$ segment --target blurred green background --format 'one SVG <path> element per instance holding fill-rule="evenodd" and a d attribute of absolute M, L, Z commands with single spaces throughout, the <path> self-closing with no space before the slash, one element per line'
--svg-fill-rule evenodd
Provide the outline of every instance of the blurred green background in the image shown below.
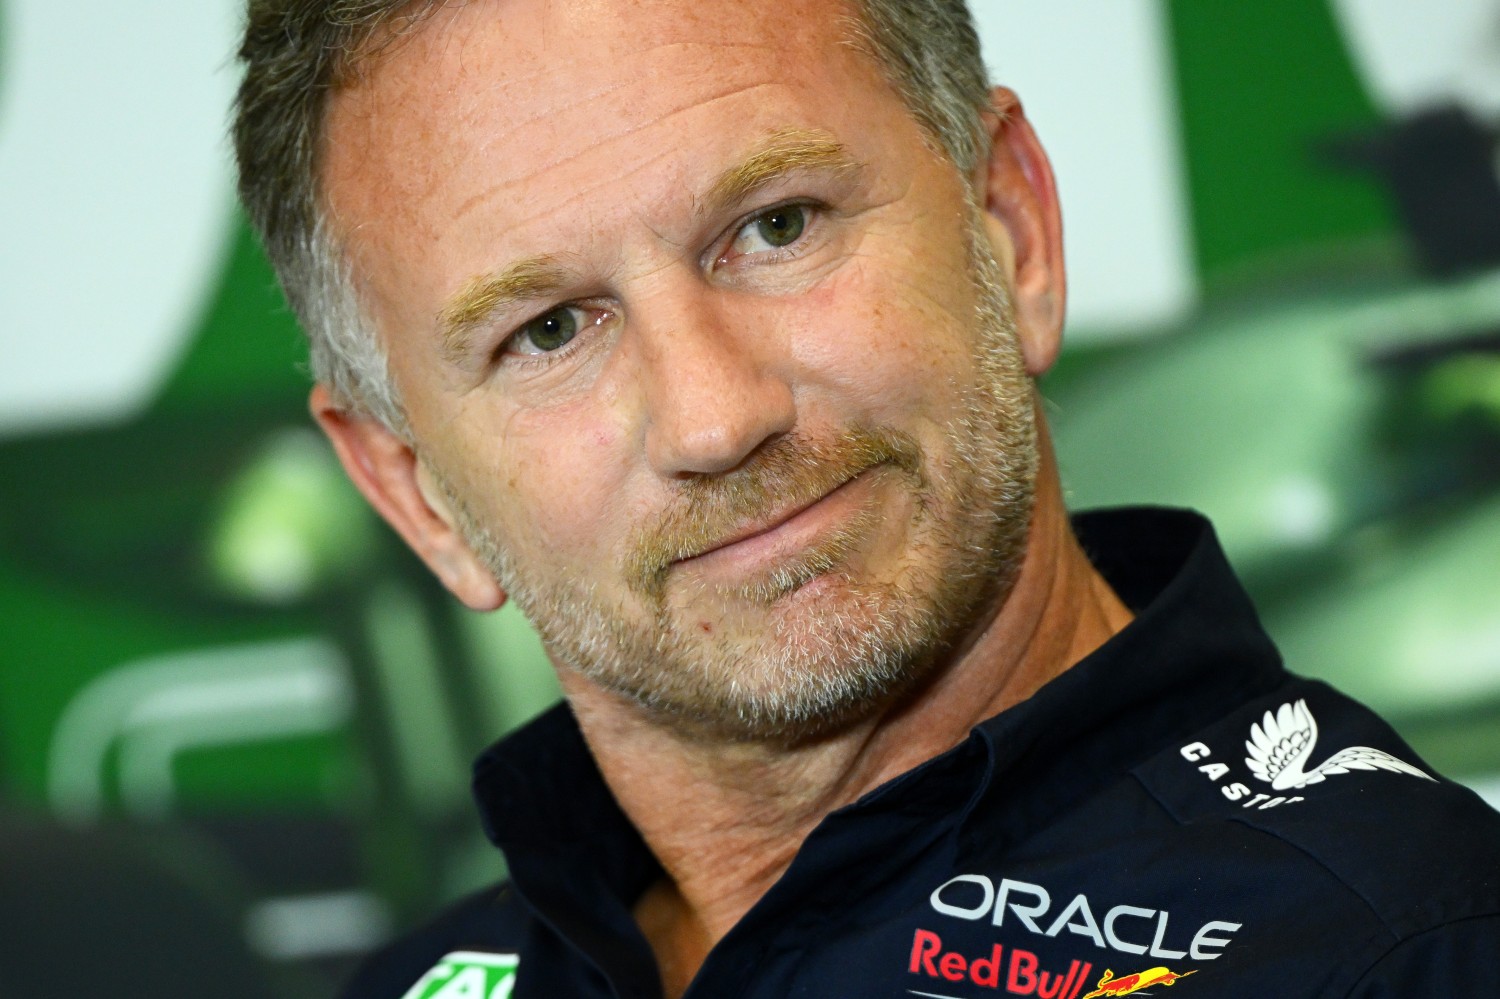
<path fill-rule="evenodd" d="M 503 875 L 502 860 L 482 843 L 467 800 L 467 761 L 487 743 L 553 701 L 557 691 L 533 635 L 513 611 L 470 615 L 444 596 L 355 496 L 305 415 L 301 338 L 231 197 L 222 131 L 232 87 L 236 4 L 173 0 L 152 7 L 0 0 L 0 520 L 0 973 L 8 998 L 81 995 L 112 967 L 118 996 L 325 996 L 361 953 L 462 890 Z M 1069 349 L 1044 384 L 1072 506 L 1155 501 L 1209 512 L 1294 670 L 1331 679 L 1385 712 L 1433 765 L 1500 801 L 1500 188 L 1493 123 L 1500 108 L 1500 4 L 1450 0 L 1440 12 L 1385 0 L 1235 6 L 1188 0 L 978 0 L 986 53 L 997 80 L 1016 86 L 1057 165 L 1066 217 L 1073 296 Z"/>

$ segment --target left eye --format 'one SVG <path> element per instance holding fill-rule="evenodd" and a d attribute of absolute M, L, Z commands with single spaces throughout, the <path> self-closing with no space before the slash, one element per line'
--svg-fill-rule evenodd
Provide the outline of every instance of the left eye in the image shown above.
<path fill-rule="evenodd" d="M 808 208 L 798 205 L 786 205 L 771 209 L 757 216 L 744 225 L 736 235 L 731 249 L 738 254 L 758 253 L 784 248 L 796 242 L 804 232 L 808 221 Z"/>
<path fill-rule="evenodd" d="M 509 352 L 522 355 L 538 355 L 554 352 L 567 345 L 589 321 L 588 315 L 581 309 L 575 306 L 562 306 L 554 309 L 522 325 L 512 336 L 507 344 Z"/>

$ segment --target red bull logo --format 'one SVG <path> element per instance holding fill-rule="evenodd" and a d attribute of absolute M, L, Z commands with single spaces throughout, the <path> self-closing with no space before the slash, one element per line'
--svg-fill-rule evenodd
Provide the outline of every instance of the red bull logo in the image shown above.
<path fill-rule="evenodd" d="M 1127 996 L 1156 985 L 1171 986 L 1180 979 L 1197 972 L 1175 973 L 1164 967 L 1160 966 L 1115 979 L 1111 970 L 1106 969 L 1103 976 L 1096 984 L 1095 990 L 1085 995 L 1080 999 L 1096 999 L 1096 997 L 1112 997 Z"/>
<path fill-rule="evenodd" d="M 939 934 L 920 928 L 915 933 L 908 968 L 910 973 L 946 982 L 965 983 L 1018 996 L 1029 996 L 1038 999 L 1075 999 L 1085 986 L 1093 966 L 1086 961 L 1072 960 L 1066 970 L 1059 968 L 1044 968 L 1041 957 L 1029 950 L 993 944 L 988 954 L 968 955 L 945 948 Z M 914 990 L 907 990 L 918 996 L 936 996 L 940 994 Z"/>

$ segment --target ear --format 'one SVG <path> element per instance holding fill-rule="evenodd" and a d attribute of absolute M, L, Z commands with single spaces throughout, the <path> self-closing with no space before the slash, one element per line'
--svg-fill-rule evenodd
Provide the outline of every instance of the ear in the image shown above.
<path fill-rule="evenodd" d="M 495 610 L 505 602 L 506 595 L 483 562 L 474 555 L 455 526 L 455 518 L 431 474 L 409 444 L 376 419 L 342 409 L 321 384 L 312 389 L 308 405 L 316 421 L 329 438 L 348 476 L 368 501 L 458 599 L 473 610 Z"/>
<path fill-rule="evenodd" d="M 1061 218 L 1054 177 L 1047 156 L 1024 114 L 1019 98 L 1007 88 L 997 87 L 992 93 L 992 109 L 983 115 L 990 142 L 990 155 L 978 168 L 974 181 L 983 199 L 987 228 L 1010 283 L 1022 349 L 1029 373 L 1036 377 L 1051 367 L 1060 348 L 1066 305 L 1066 280 L 1063 255 Z"/>

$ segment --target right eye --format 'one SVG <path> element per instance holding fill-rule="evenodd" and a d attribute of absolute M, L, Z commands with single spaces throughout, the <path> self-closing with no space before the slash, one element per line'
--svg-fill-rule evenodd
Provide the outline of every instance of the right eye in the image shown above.
<path fill-rule="evenodd" d="M 741 228 L 732 245 L 732 249 L 742 255 L 767 252 L 787 247 L 801 237 L 808 223 L 809 210 L 805 205 L 789 204 L 761 213 Z"/>
<path fill-rule="evenodd" d="M 533 356 L 554 352 L 567 345 L 590 320 L 586 310 L 576 306 L 560 306 L 533 319 L 523 325 L 512 334 L 506 345 L 506 353 Z"/>

